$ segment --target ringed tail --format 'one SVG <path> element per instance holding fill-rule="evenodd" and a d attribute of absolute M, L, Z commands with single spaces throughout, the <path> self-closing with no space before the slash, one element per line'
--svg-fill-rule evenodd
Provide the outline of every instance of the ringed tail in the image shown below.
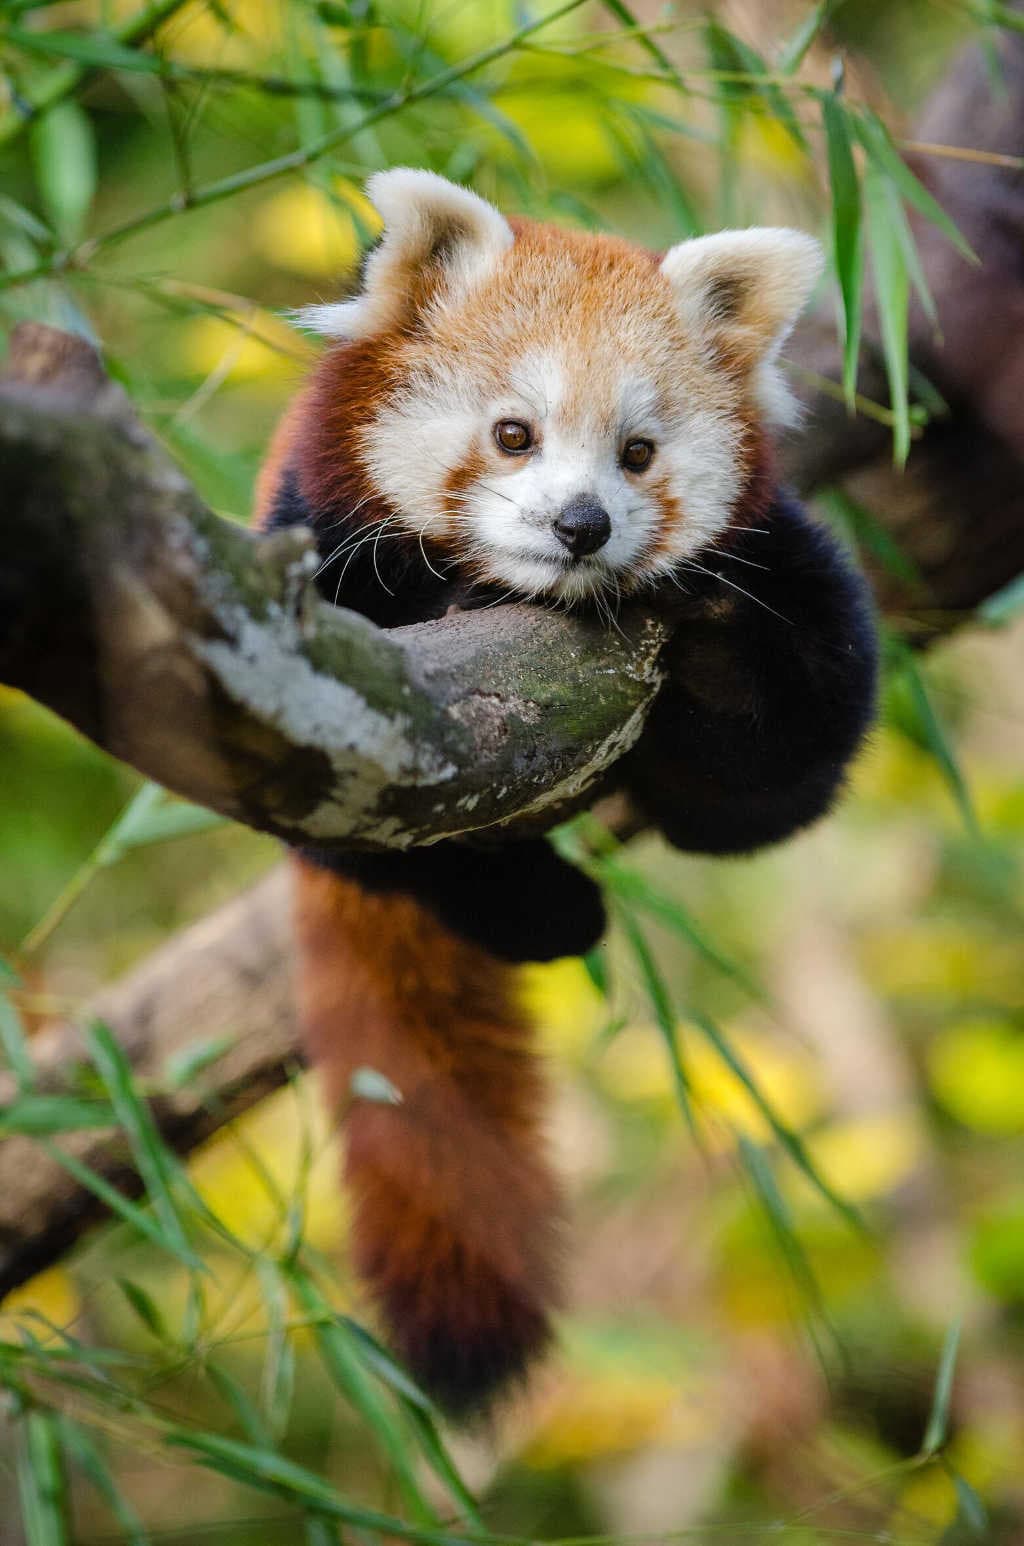
<path fill-rule="evenodd" d="M 550 1338 L 549 1314 L 557 1300 L 555 1262 L 560 1200 L 544 1154 L 541 1126 L 542 1084 L 525 1017 L 516 1005 L 514 969 L 454 935 L 410 897 L 376 894 L 300 859 L 294 859 L 299 1010 L 310 1054 L 321 1073 L 331 1111 L 342 1119 L 346 1176 L 353 1202 L 352 1259 L 379 1308 L 389 1341 L 425 1391 L 454 1417 L 482 1410 L 525 1369 Z M 351 1096 L 352 1075 L 363 1066 L 384 1075 L 402 1096 L 398 1104 Z"/>

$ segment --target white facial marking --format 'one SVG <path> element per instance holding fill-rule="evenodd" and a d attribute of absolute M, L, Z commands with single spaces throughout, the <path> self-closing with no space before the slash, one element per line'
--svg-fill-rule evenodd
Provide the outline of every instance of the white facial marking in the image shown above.
<path fill-rule="evenodd" d="M 400 515 L 395 519 L 418 536 L 443 538 L 482 575 L 525 596 L 549 595 L 571 602 L 600 593 L 615 597 L 639 589 L 711 541 L 726 526 L 738 484 L 736 424 L 728 413 L 694 403 L 664 404 L 656 383 L 633 365 L 610 369 L 607 355 L 591 382 L 575 361 L 536 350 L 508 361 L 500 391 L 485 392 L 458 361 L 443 361 L 412 375 L 403 391 L 379 413 L 365 439 L 365 457 L 374 482 Z M 598 503 L 609 515 L 611 535 L 598 551 L 575 559 L 554 531 L 560 512 L 579 495 Z M 505 419 L 525 424 L 534 440 L 522 454 L 504 454 L 494 439 L 494 426 Z M 637 437 L 650 441 L 655 450 L 649 467 L 634 474 L 621 464 L 625 445 Z"/>

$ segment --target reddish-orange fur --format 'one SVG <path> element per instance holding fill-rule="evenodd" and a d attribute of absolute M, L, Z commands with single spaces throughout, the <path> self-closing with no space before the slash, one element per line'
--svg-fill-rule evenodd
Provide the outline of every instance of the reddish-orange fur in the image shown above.
<path fill-rule="evenodd" d="M 297 860 L 295 866 L 299 1009 L 309 1050 L 323 1077 L 327 1099 L 344 1126 L 347 1176 L 356 1206 L 352 1240 L 353 1261 L 383 1310 L 391 1342 L 450 1411 L 478 1404 L 480 1391 L 519 1371 L 547 1338 L 546 1311 L 555 1298 L 553 1262 L 558 1203 L 539 1131 L 541 1092 L 536 1062 L 528 1049 L 528 1027 L 515 1002 L 514 973 L 478 948 L 455 938 L 409 897 L 370 895 L 357 886 Z M 351 1075 L 364 1065 L 383 1073 L 402 1094 L 398 1105 L 351 1098 Z"/>
<path fill-rule="evenodd" d="M 452 1412 L 480 1406 L 544 1344 L 556 1294 L 554 1262 L 559 1200 L 543 1154 L 538 1069 L 528 1049 L 528 1027 L 515 1001 L 514 970 L 446 930 L 433 913 L 402 893 L 379 893 L 297 859 L 295 866 L 299 1008 L 308 1045 L 345 1136 L 347 1177 L 355 1200 L 352 1258 L 382 1310 L 390 1339 L 428 1389 Z M 567 231 L 517 219 L 510 222 L 515 238 L 474 293 L 473 305 L 421 320 L 439 276 L 429 250 L 389 280 L 400 304 L 380 312 L 381 326 L 368 337 L 355 330 L 326 352 L 280 426 L 258 484 L 257 519 L 266 520 L 286 470 L 303 505 L 322 516 L 328 533 L 335 513 L 379 533 L 403 511 L 388 505 L 367 466 L 367 433 L 396 389 L 440 358 L 471 359 L 482 399 L 501 386 L 515 352 L 558 343 L 567 381 L 561 411 L 571 418 L 596 402 L 600 434 L 615 437 L 618 401 L 612 389 L 623 361 L 644 360 L 669 395 L 712 390 L 699 347 L 691 349 L 671 286 L 658 276 L 660 256 L 619 238 Z M 719 539 L 725 549 L 738 528 L 755 525 L 774 496 L 768 442 L 752 392 L 753 335 L 720 345 L 713 403 L 733 416 L 736 496 Z M 485 553 L 459 553 L 459 520 L 466 492 L 483 480 L 495 447 L 470 446 L 437 484 L 441 521 L 417 533 L 426 569 L 432 543 L 458 560 L 463 577 L 498 583 Z M 651 485 L 658 512 L 642 561 L 673 553 L 671 539 L 692 517 L 671 478 L 656 467 Z M 402 1095 L 399 1105 L 351 1097 L 352 1075 L 363 1065 L 384 1075 Z"/>

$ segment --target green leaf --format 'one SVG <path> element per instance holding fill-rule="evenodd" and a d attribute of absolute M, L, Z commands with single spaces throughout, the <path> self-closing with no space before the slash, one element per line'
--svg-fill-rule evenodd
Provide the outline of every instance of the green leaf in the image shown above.
<path fill-rule="evenodd" d="M 600 995 L 607 1000 L 610 992 L 610 980 L 608 970 L 606 953 L 600 945 L 595 946 L 582 957 L 584 967 L 590 981 Z"/>
<path fill-rule="evenodd" d="M 167 1343 L 171 1341 L 161 1313 L 148 1291 L 133 1281 L 123 1278 L 117 1278 L 115 1282 L 136 1316 L 146 1329 L 160 1342 Z"/>
<path fill-rule="evenodd" d="M 173 800 L 165 797 L 165 802 L 151 811 L 141 831 L 133 835 L 130 840 L 121 838 L 124 849 L 142 847 L 166 841 L 201 834 L 230 825 L 229 819 L 215 811 L 188 802 Z"/>
<path fill-rule="evenodd" d="M 306 1519 L 304 1530 L 305 1546 L 342 1546 L 341 1538 L 334 1523 L 319 1516 L 314 1515 Z"/>
<path fill-rule="evenodd" d="M 873 166 L 868 166 L 863 181 L 864 195 L 870 218 L 869 236 L 876 297 L 893 417 L 893 451 L 895 464 L 902 466 L 906 460 L 910 446 L 907 351 L 909 289 L 906 259 L 902 243 L 892 221 L 888 187 L 882 174 Z"/>
<path fill-rule="evenodd" d="M 946 1334 L 937 1373 L 932 1405 L 921 1449 L 922 1456 L 933 1456 L 943 1447 L 948 1437 L 949 1409 L 962 1325 L 959 1316 L 952 1324 Z"/>
<path fill-rule="evenodd" d="M 867 1232 L 867 1227 L 859 1211 L 831 1187 L 815 1166 L 801 1138 L 781 1120 L 728 1038 L 708 1016 L 692 1009 L 687 1011 L 687 1016 L 702 1032 L 751 1097 L 783 1148 L 797 1167 L 826 1201 L 858 1231 Z"/>
<path fill-rule="evenodd" d="M 31 31 L 15 26 L 5 28 L 5 39 L 18 47 L 44 56 L 65 58 L 91 67 L 118 69 L 147 73 L 159 73 L 163 67 L 159 56 L 130 48 L 100 30 L 75 32 L 56 29 Z"/>
<path fill-rule="evenodd" d="M 923 580 L 919 570 L 877 518 L 839 486 L 818 490 L 815 497 L 831 520 L 847 531 L 856 543 L 880 562 L 888 573 L 917 590 L 923 588 Z"/>
<path fill-rule="evenodd" d="M 0 194 L 0 217 L 9 225 L 30 238 L 33 243 L 46 246 L 52 246 L 55 234 L 30 211 L 5 194 Z"/>
<path fill-rule="evenodd" d="M 778 61 L 778 73 L 788 76 L 795 73 L 836 5 L 837 0 L 819 0 L 797 25 L 781 52 Z"/>
<path fill-rule="evenodd" d="M 873 165 L 893 183 L 900 194 L 930 222 L 943 232 L 960 253 L 971 262 L 978 263 L 979 258 L 948 215 L 910 169 L 897 150 L 885 125 L 870 109 L 861 107 L 852 120 L 855 131 Z"/>
<path fill-rule="evenodd" d="M 755 999 L 765 1002 L 765 992 L 742 966 L 711 942 L 689 913 L 677 899 L 665 895 L 652 886 L 644 875 L 622 863 L 615 857 L 599 858 L 590 868 L 595 878 L 615 897 L 624 902 L 635 904 L 683 937 L 705 961 Z"/>
<path fill-rule="evenodd" d="M 942 773 L 959 810 L 966 829 L 973 839 L 980 840 L 981 832 L 968 785 L 948 736 L 934 708 L 925 682 L 912 651 L 900 641 L 890 640 L 888 646 L 890 659 L 902 676 L 908 690 L 910 708 L 914 716 L 914 729 L 920 741 L 931 753 Z"/>
<path fill-rule="evenodd" d="M 767 1156 L 762 1148 L 741 1133 L 738 1139 L 738 1151 L 741 1162 L 752 1184 L 774 1234 L 784 1259 L 796 1283 L 807 1300 L 819 1310 L 822 1303 L 821 1291 L 814 1273 L 797 1235 L 790 1211 L 779 1190 Z"/>
<path fill-rule="evenodd" d="M 849 125 L 845 108 L 832 93 L 822 95 L 821 105 L 826 141 L 831 194 L 833 254 L 842 302 L 844 333 L 843 385 L 848 406 L 852 409 L 855 400 L 861 327 L 861 297 L 863 270 L 863 234 L 861 214 L 861 190 L 853 155 Z"/>
<path fill-rule="evenodd" d="M 265 1491 L 290 1503 L 310 1508 L 356 1527 L 376 1532 L 385 1539 L 394 1536 L 425 1546 L 459 1546 L 459 1539 L 449 1531 L 410 1526 L 399 1520 L 348 1502 L 327 1482 L 310 1470 L 273 1452 L 211 1433 L 170 1427 L 165 1432 L 165 1443 L 191 1455 L 202 1464 L 245 1485 Z"/>
<path fill-rule="evenodd" d="M 84 1473 L 94 1488 L 105 1500 L 121 1528 L 124 1546 L 150 1546 L 149 1538 L 136 1512 L 120 1491 L 108 1466 L 91 1438 L 81 1424 L 63 1415 L 59 1420 L 61 1441 L 67 1454 Z"/>
<path fill-rule="evenodd" d="M 295 1357 L 288 1330 L 288 1292 L 280 1271 L 274 1262 L 262 1258 L 257 1264 L 257 1272 L 267 1319 L 267 1329 L 260 1387 L 260 1404 L 271 1434 L 278 1437 L 285 1432 L 290 1414 L 294 1390 Z"/>
<path fill-rule="evenodd" d="M 259 1448 L 272 1450 L 274 1446 L 274 1435 L 264 1421 L 258 1408 L 238 1381 L 218 1364 L 208 1359 L 205 1367 L 213 1385 L 235 1414 L 246 1440 Z"/>
<path fill-rule="evenodd" d="M 77 102 L 67 100 L 56 105 L 34 122 L 29 131 L 29 143 L 36 183 L 47 219 L 63 243 L 70 244 L 77 240 L 83 230 L 96 190 L 96 150 L 91 120 Z"/>
<path fill-rule="evenodd" d="M 69 1505 L 58 1419 L 51 1414 L 40 1410 L 31 1410 L 24 1420 L 24 1444 L 18 1451 L 18 1484 L 27 1546 L 70 1546 Z"/>
<path fill-rule="evenodd" d="M 657 966 L 644 934 L 630 913 L 619 907 L 617 913 L 641 975 L 647 995 L 653 1009 L 657 1026 L 668 1054 L 677 1101 L 691 1131 L 696 1132 L 689 1080 L 678 1044 L 677 1019 L 669 991 Z"/>
<path fill-rule="evenodd" d="M 217 1062 L 237 1045 L 236 1037 L 226 1035 L 206 1039 L 189 1044 L 167 1058 L 164 1067 L 164 1079 L 171 1089 L 180 1090 L 194 1081 L 198 1075 Z"/>
<path fill-rule="evenodd" d="M 975 611 L 975 619 L 988 627 L 999 628 L 1007 626 L 1024 613 L 1024 573 L 988 598 Z"/>
<path fill-rule="evenodd" d="M 168 1251 L 193 1271 L 207 1271 L 200 1259 L 188 1248 L 181 1249 L 148 1212 L 125 1197 L 105 1178 L 70 1152 L 62 1150 L 47 1139 L 41 1139 L 42 1146 L 51 1158 L 70 1173 L 79 1184 L 93 1193 L 109 1210 L 160 1248 Z"/>
<path fill-rule="evenodd" d="M 345 1326 L 361 1354 L 364 1362 L 384 1383 L 410 1403 L 424 1411 L 431 1412 L 435 1409 L 432 1402 L 382 1344 L 377 1341 L 368 1331 L 346 1315 L 338 1314 L 334 1318 L 338 1324 Z"/>
<path fill-rule="evenodd" d="M 296 1300 L 313 1324 L 313 1332 L 323 1366 L 338 1390 L 359 1413 L 389 1459 L 406 1504 L 421 1523 L 437 1523 L 437 1515 L 423 1493 L 416 1475 L 405 1436 L 374 1384 L 368 1379 L 363 1358 L 347 1325 L 335 1316 L 309 1273 L 296 1263 L 287 1268 L 286 1276 Z"/>
<path fill-rule="evenodd" d="M 944 1467 L 956 1490 L 958 1509 L 953 1528 L 949 1533 L 953 1541 L 962 1542 L 964 1535 L 982 1539 L 989 1539 L 989 1522 L 986 1509 L 972 1486 L 947 1462 Z"/>
<path fill-rule="evenodd" d="M 710 20 L 705 28 L 712 68 L 725 76 L 747 77 L 734 80 L 726 79 L 720 83 L 722 95 L 738 104 L 756 99 L 769 115 L 779 121 L 787 130 L 796 145 L 807 150 L 806 140 L 787 96 L 777 85 L 758 79 L 769 75 L 764 59 L 750 46 L 715 20 Z"/>
<path fill-rule="evenodd" d="M 146 1189 L 147 1195 L 168 1244 L 178 1254 L 189 1253 L 188 1235 L 172 1191 L 172 1185 L 178 1166 L 177 1158 L 166 1148 L 148 1106 L 136 1091 L 131 1067 L 121 1047 L 108 1027 L 101 1022 L 93 1022 L 84 1031 L 85 1042 L 121 1125 L 127 1135 L 135 1162 Z"/>
<path fill-rule="evenodd" d="M 90 1129 L 107 1128 L 116 1125 L 117 1119 L 113 1106 L 107 1101 L 57 1095 L 38 1095 L 26 1094 L 6 1107 L 0 1107 L 0 1137 L 18 1134 L 34 1136 L 51 1135 Z"/>
<path fill-rule="evenodd" d="M 690 95 L 688 86 L 671 58 L 667 55 L 658 42 L 640 22 L 623 0 L 604 0 L 605 9 L 625 27 L 633 33 L 637 42 L 669 77 L 671 82 L 683 96 Z"/>
<path fill-rule="evenodd" d="M 0 985 L 0 1047 L 22 1094 L 31 1088 L 35 1080 L 36 1072 L 29 1045 L 18 1011 Z M 16 981 L 12 974 L 6 981 Z"/>

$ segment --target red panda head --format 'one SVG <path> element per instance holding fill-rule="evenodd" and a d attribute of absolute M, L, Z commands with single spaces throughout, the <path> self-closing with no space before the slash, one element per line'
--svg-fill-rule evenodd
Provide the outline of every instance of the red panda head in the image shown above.
<path fill-rule="evenodd" d="M 372 177 L 368 191 L 384 220 L 383 238 L 367 260 L 363 289 L 352 300 L 307 309 L 304 322 L 345 344 L 330 356 L 317 396 L 335 438 L 320 459 L 358 463 L 370 502 L 401 527 L 454 556 L 468 573 L 525 594 L 575 599 L 598 592 L 636 592 L 715 540 L 749 497 L 762 460 L 765 429 L 788 418 L 791 402 L 777 370 L 777 352 L 821 271 L 820 247 L 803 233 L 778 228 L 729 231 L 680 243 L 662 257 L 620 239 L 505 218 L 483 199 L 426 171 L 398 169 Z"/>

